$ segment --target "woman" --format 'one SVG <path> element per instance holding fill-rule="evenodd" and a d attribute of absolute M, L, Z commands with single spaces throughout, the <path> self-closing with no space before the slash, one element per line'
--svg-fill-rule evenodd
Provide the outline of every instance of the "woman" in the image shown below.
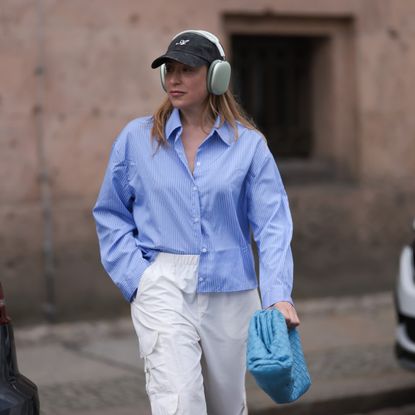
<path fill-rule="evenodd" d="M 167 93 L 167 99 L 152 117 L 139 118 L 129 123 L 115 141 L 102 187 L 94 211 L 103 265 L 131 306 L 132 318 L 139 341 L 141 356 L 145 359 L 146 385 L 153 414 L 236 415 L 247 413 L 244 382 L 247 329 L 250 317 L 260 306 L 250 236 L 251 229 L 259 249 L 262 308 L 276 306 L 284 315 L 289 326 L 298 326 L 299 320 L 291 301 L 292 279 L 292 259 L 290 246 L 292 226 L 287 197 L 275 163 L 263 137 L 243 115 L 228 89 L 230 68 L 218 39 L 212 34 L 202 31 L 185 31 L 174 37 L 166 53 L 152 63 L 153 68 L 161 67 L 162 86 Z"/>

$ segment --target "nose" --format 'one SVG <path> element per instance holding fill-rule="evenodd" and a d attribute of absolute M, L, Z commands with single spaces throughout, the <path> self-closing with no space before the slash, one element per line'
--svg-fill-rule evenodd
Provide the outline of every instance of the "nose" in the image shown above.
<path fill-rule="evenodd" d="M 170 84 L 175 85 L 179 84 L 181 82 L 181 78 L 180 71 L 173 69 L 171 69 L 166 75 L 166 79 Z"/>

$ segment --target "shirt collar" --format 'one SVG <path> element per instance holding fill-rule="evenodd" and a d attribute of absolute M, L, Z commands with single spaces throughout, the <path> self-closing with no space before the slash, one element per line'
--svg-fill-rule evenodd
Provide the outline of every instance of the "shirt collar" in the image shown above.
<path fill-rule="evenodd" d="M 177 131 L 182 128 L 179 111 L 177 108 L 174 108 L 166 123 L 165 128 L 165 132 L 167 140 L 169 140 L 172 138 L 176 139 L 177 135 Z"/>
<path fill-rule="evenodd" d="M 222 140 L 223 142 L 229 146 L 231 145 L 234 140 L 234 131 L 232 127 L 225 121 L 221 126 L 220 123 L 220 117 L 218 116 L 215 122 L 213 129 Z"/>
<path fill-rule="evenodd" d="M 220 117 L 218 116 L 211 131 L 209 135 L 216 133 L 221 140 L 227 145 L 230 146 L 234 140 L 234 133 L 233 129 L 226 121 L 220 126 Z M 182 127 L 179 110 L 176 108 L 174 108 L 171 114 L 166 123 L 165 130 L 167 140 L 176 139 L 178 135 L 178 130 L 183 128 Z"/>

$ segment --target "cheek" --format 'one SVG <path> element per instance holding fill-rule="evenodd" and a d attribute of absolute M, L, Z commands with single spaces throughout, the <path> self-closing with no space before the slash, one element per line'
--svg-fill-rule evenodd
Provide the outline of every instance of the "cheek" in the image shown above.
<path fill-rule="evenodd" d="M 207 94 L 206 75 L 200 75 L 198 76 L 192 80 L 192 89 L 195 91 L 197 91 L 198 95 L 202 95 L 206 93 Z"/>
<path fill-rule="evenodd" d="M 207 88 L 206 81 L 205 79 L 201 81 L 195 87 L 195 91 L 197 91 L 197 95 L 202 98 L 203 98 L 207 97 L 208 93 Z"/>
<path fill-rule="evenodd" d="M 203 97 L 204 100 L 208 95 L 208 92 L 207 87 L 208 86 L 204 85 L 203 86 L 200 90 L 200 96 Z"/>

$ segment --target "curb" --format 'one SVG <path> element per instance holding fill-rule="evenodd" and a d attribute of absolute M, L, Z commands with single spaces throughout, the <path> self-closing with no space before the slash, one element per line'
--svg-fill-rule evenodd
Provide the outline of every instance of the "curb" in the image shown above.
<path fill-rule="evenodd" d="M 295 403 L 257 410 L 252 409 L 248 412 L 253 415 L 345 415 L 365 413 L 382 409 L 399 407 L 415 403 L 415 384 L 414 387 L 399 389 L 392 391 L 380 391 L 376 393 L 357 396 L 340 397 L 332 399 L 313 402 Z"/>

